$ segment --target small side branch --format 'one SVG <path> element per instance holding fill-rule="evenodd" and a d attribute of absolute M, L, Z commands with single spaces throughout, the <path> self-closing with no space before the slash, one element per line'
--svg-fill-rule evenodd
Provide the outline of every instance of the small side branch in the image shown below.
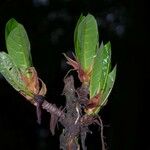
<path fill-rule="evenodd" d="M 51 132 L 54 136 L 55 132 L 55 127 L 58 121 L 62 124 L 64 128 L 62 133 L 60 137 L 60 148 L 64 150 L 79 150 L 80 146 L 78 142 L 79 138 L 81 141 L 81 145 L 83 150 L 86 150 L 87 148 L 85 144 L 85 140 L 88 132 L 90 132 L 89 128 L 88 127 L 93 124 L 98 124 L 101 128 L 101 138 L 102 150 L 106 150 L 105 148 L 105 144 L 103 134 L 103 124 L 101 118 L 97 116 L 97 117 L 91 116 L 93 115 L 88 115 L 83 111 L 87 104 L 88 100 L 88 96 L 89 90 L 88 92 L 88 87 L 84 87 L 82 86 L 76 90 L 74 86 L 74 81 L 73 76 L 70 76 L 64 79 L 64 85 L 63 94 L 66 98 L 66 102 L 65 111 L 59 108 L 54 104 L 52 104 L 45 100 L 45 98 L 38 95 L 37 96 L 36 95 L 33 103 L 37 108 L 37 110 L 40 116 L 41 113 L 39 113 L 41 111 L 40 108 L 44 109 L 51 114 L 50 127 Z"/>
<path fill-rule="evenodd" d="M 103 133 L 103 123 L 101 118 L 99 117 L 100 124 L 101 130 L 101 135 L 100 133 L 101 137 L 102 150 L 106 150 L 105 147 L 105 145 Z"/>
<path fill-rule="evenodd" d="M 60 109 L 56 107 L 57 106 L 50 103 L 45 100 L 44 101 L 42 105 L 42 108 L 46 110 L 48 112 L 62 118 L 63 120 L 65 117 L 65 116 L 64 112 L 60 110 Z"/>

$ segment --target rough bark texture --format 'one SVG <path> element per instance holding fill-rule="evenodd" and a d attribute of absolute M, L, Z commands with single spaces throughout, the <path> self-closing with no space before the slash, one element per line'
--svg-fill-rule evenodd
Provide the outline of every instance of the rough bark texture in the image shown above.
<path fill-rule="evenodd" d="M 87 150 L 87 148 L 85 144 L 85 140 L 88 132 L 90 132 L 88 127 L 92 124 L 97 124 L 101 126 L 101 129 L 103 129 L 102 123 L 99 117 L 93 117 L 92 115 L 88 115 L 84 113 L 84 109 L 85 109 L 88 103 L 88 97 L 89 93 L 88 89 L 88 85 L 83 85 L 79 88 L 76 90 L 74 86 L 74 81 L 73 76 L 70 76 L 64 79 L 64 85 L 63 94 L 66 98 L 66 105 L 64 109 L 57 108 L 55 104 L 52 104 L 48 102 L 43 98 L 45 97 L 36 96 L 35 99 L 35 104 L 34 104 L 37 108 L 37 116 L 39 124 L 41 121 L 41 108 L 45 109 L 45 110 L 51 114 L 50 125 L 50 129 L 53 135 L 55 134 L 55 128 L 58 121 L 62 124 L 64 128 L 61 135 L 60 136 L 60 149 L 65 150 L 80 150 L 79 139 L 80 139 L 81 146 L 83 150 Z M 103 150 L 105 150 L 104 146 L 103 142 L 104 143 L 103 139 L 102 139 L 102 143 Z M 101 135 L 101 139 L 104 136 L 102 135 Z M 101 134 L 103 133 L 102 131 Z"/>

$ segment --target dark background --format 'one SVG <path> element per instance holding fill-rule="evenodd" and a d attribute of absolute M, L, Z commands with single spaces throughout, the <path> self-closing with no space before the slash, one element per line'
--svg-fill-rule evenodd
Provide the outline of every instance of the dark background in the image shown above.
<path fill-rule="evenodd" d="M 67 71 L 68 67 L 64 64 L 65 60 L 62 54 L 64 52 L 69 53 L 74 50 L 73 41 L 73 34 L 76 23 L 81 13 L 85 15 L 89 12 L 95 16 L 98 23 L 100 39 L 106 42 L 110 40 L 112 45 L 112 64 L 117 63 L 117 76 L 116 83 L 108 103 L 101 112 L 101 116 L 103 120 L 105 127 L 104 133 L 106 138 L 105 139 L 109 150 L 149 150 L 147 137 L 148 133 L 148 110 L 146 107 L 147 103 L 145 95 L 149 91 L 145 89 L 148 81 L 146 75 L 148 74 L 147 59 L 149 46 L 148 27 L 148 10 L 144 1 L 124 0 L 51 0 L 0 0 L 0 50 L 6 51 L 4 36 L 5 23 L 12 17 L 24 25 L 27 31 L 31 43 L 33 62 L 40 76 L 46 84 L 48 89 L 47 98 L 49 101 L 57 104 L 57 106 L 64 105 L 65 101 L 64 97 L 60 96 L 63 88 L 63 77 Z M 53 137 L 49 131 L 49 114 L 43 112 L 42 125 L 40 126 L 37 124 L 36 119 L 35 108 L 23 98 L 0 76 L 0 150 L 12 149 L 31 150 L 46 150 L 50 149 L 59 150 L 59 135 L 61 130 L 60 126 L 56 131 L 56 135 Z M 100 139 L 97 127 L 92 127 L 93 131 L 93 135 L 89 135 L 87 140 L 88 150 L 100 150 Z"/>

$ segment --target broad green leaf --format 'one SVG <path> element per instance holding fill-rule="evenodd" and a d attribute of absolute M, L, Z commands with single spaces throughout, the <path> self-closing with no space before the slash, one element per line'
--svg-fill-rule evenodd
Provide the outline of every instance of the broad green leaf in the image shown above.
<path fill-rule="evenodd" d="M 93 65 L 93 61 L 95 56 L 96 50 L 98 43 L 98 30 L 97 23 L 95 19 L 92 15 L 88 14 L 85 18 L 85 16 L 81 16 L 77 24 L 77 26 L 75 30 L 75 36 L 74 34 L 75 41 L 75 51 L 77 59 L 81 65 L 84 71 L 88 71 L 89 68 Z"/>
<path fill-rule="evenodd" d="M 116 76 L 116 65 L 113 70 L 111 70 L 113 71 L 109 73 L 106 85 L 106 87 L 103 93 L 102 94 L 101 98 L 100 101 L 101 99 L 100 105 L 93 110 L 90 114 L 95 115 L 97 115 L 102 107 L 106 105 L 108 100 L 108 98 L 114 85 L 115 80 Z"/>
<path fill-rule="evenodd" d="M 8 52 L 8 53 L 12 58 L 15 63 L 19 69 L 24 70 L 31 66 L 31 58 L 30 47 L 30 43 L 26 32 L 23 26 L 24 25 L 22 25 L 13 19 L 12 19 L 7 23 L 5 31 L 6 45 Z"/>
<path fill-rule="evenodd" d="M 81 49 L 78 49 L 78 44 L 77 46 L 78 42 L 77 44 L 77 39 L 78 27 L 80 23 L 80 22 L 86 17 L 82 15 L 84 14 L 81 14 L 77 22 L 74 33 L 74 44 L 76 49 L 75 50 L 77 57 L 79 52 L 80 53 L 81 52 L 77 51 Z"/>
<path fill-rule="evenodd" d="M 108 98 L 112 89 L 113 88 L 116 76 L 116 65 L 113 70 L 111 70 L 113 71 L 109 73 L 107 83 L 106 88 L 103 94 L 102 93 L 101 102 L 100 106 L 96 107 L 93 111 L 92 115 L 97 115 L 99 112 L 101 108 L 102 107 L 106 105 L 108 100 Z"/>
<path fill-rule="evenodd" d="M 0 72 L 5 78 L 11 86 L 13 86 L 14 89 L 18 91 L 23 91 L 27 94 L 30 94 L 31 95 L 27 89 L 25 84 L 24 83 L 21 79 L 21 76 L 19 70 L 15 64 L 13 60 L 8 54 L 4 52 L 0 52 Z"/>
<path fill-rule="evenodd" d="M 106 104 L 108 100 L 108 98 L 112 89 L 113 88 L 116 76 L 116 67 L 117 69 L 116 65 L 110 73 L 109 73 L 107 81 L 106 87 L 102 96 L 101 102 L 101 106 L 107 105 Z"/>
<path fill-rule="evenodd" d="M 109 72 L 111 60 L 111 46 L 109 41 L 105 46 L 103 46 L 103 42 L 100 47 L 97 51 L 97 54 L 94 60 L 93 71 L 92 69 L 90 84 L 90 98 L 94 97 L 96 95 L 100 92 L 104 91 L 105 87 L 106 87 L 106 83 Z"/>
<path fill-rule="evenodd" d="M 12 30 L 18 26 L 18 22 L 13 18 L 9 20 L 6 25 L 5 30 L 5 40 L 6 40 L 9 34 Z"/>

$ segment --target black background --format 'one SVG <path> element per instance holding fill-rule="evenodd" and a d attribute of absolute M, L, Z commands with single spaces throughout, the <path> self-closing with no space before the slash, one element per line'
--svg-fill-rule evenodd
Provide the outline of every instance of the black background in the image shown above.
<path fill-rule="evenodd" d="M 89 13 L 93 14 L 96 18 L 98 22 L 100 39 L 106 42 L 110 40 L 112 45 L 112 64 L 117 63 L 117 77 L 116 82 L 108 103 L 100 113 L 104 123 L 105 127 L 104 133 L 106 138 L 105 139 L 109 150 L 134 150 L 138 149 L 143 150 L 149 150 L 147 137 L 148 133 L 148 112 L 146 93 L 148 93 L 148 68 L 148 55 L 149 43 L 148 24 L 149 20 L 148 13 L 146 6 L 147 5 L 144 1 L 124 0 L 53 0 L 31 0 L 0 0 L 0 50 L 6 51 L 4 36 L 5 23 L 12 17 L 24 25 L 27 31 L 31 43 L 33 63 L 37 70 L 39 75 L 46 84 L 48 89 L 47 98 L 49 101 L 57 104 L 57 106 L 64 105 L 65 101 L 64 97 L 60 96 L 63 88 L 63 77 L 69 68 L 64 63 L 65 59 L 61 53 L 65 52 L 69 53 L 74 50 L 73 41 L 73 34 L 76 23 L 81 13 L 85 15 Z M 49 114 L 43 112 L 42 125 L 40 126 L 37 124 L 36 119 L 35 108 L 22 97 L 0 76 L 0 150 L 10 149 L 31 150 L 38 150 L 59 149 L 59 135 L 61 130 L 60 126 L 56 131 L 56 135 L 53 137 L 49 131 Z M 96 126 L 92 127 L 93 135 L 89 135 L 87 140 L 88 150 L 100 150 L 100 139 L 98 129 Z"/>

